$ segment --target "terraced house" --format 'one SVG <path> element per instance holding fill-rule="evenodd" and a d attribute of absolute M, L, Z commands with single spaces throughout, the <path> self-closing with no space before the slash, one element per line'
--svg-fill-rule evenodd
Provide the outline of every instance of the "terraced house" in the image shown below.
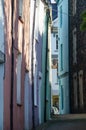
<path fill-rule="evenodd" d="M 86 92 L 85 83 L 86 85 L 85 79 L 86 71 L 85 66 L 86 66 L 85 62 L 86 58 L 86 51 L 85 44 L 86 36 L 86 32 L 80 30 L 80 26 L 82 21 L 81 16 L 82 12 L 86 9 L 86 4 L 85 0 L 79 0 L 81 1 L 73 0 L 66 1 L 62 0 L 57 0 L 58 6 L 58 24 L 58 37 L 59 37 L 58 41 L 59 45 L 59 75 L 60 93 L 60 113 L 85 113 L 86 111 Z"/>
<path fill-rule="evenodd" d="M 58 5 L 58 68 L 59 84 L 59 91 L 60 95 L 59 98 L 60 114 L 68 114 L 70 110 L 69 105 L 70 107 L 69 102 L 69 24 L 68 26 L 69 18 L 69 1 L 67 0 L 59 0 L 57 1 Z"/>
<path fill-rule="evenodd" d="M 50 21 L 50 11 L 49 7 L 48 2 L 47 0 L 36 0 L 38 1 L 30 0 L 5 0 L 1 0 L 0 3 L 0 42 L 0 74 L 1 72 L 0 81 L 0 101 L 1 105 L 0 112 L 0 129 L 3 130 L 30 130 L 40 124 L 43 123 L 50 118 L 50 94 L 49 63 L 49 40 L 51 28 Z"/>
<path fill-rule="evenodd" d="M 69 23 L 70 27 L 69 25 L 70 31 L 70 45 L 69 43 L 70 53 L 69 55 L 70 59 L 70 86 L 71 100 L 70 98 L 71 104 L 71 112 L 78 113 L 85 113 L 86 111 L 86 86 L 85 88 L 86 84 L 86 48 L 85 44 L 86 38 L 86 32 L 80 30 L 80 26 L 82 21 L 81 16 L 82 12 L 86 9 L 86 1 L 84 0 L 79 0 L 81 1 L 75 0 L 70 0 L 69 6 L 70 10 L 70 21 Z"/>

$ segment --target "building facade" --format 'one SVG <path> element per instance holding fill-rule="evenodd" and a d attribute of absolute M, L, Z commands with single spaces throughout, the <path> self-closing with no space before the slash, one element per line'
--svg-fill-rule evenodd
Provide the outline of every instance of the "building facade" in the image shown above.
<path fill-rule="evenodd" d="M 23 1 L 13 0 L 14 1 L 8 0 L 3 1 L 0 1 L 0 36 L 1 40 L 0 45 L 0 70 L 1 74 L 0 79 L 0 99 L 1 103 L 0 116 L 0 129 L 3 130 L 24 130 L 22 129 L 29 130 L 33 129 L 37 126 L 50 118 L 50 102 L 51 97 L 50 91 L 51 93 L 50 80 L 49 74 L 50 72 L 50 58 L 49 60 L 50 52 L 49 50 L 50 48 L 49 44 L 50 40 L 50 34 L 51 29 L 50 20 L 50 12 L 48 4 L 48 1 L 42 0 L 44 1 L 38 0 L 37 1 L 31 0 L 27 0 Z M 41 15 L 43 16 L 41 19 Z"/>
<path fill-rule="evenodd" d="M 51 88 L 52 90 L 51 89 L 52 101 L 52 105 L 55 106 L 58 102 L 59 104 L 59 91 L 58 76 L 58 31 L 57 26 L 58 22 L 58 18 L 54 19 L 52 22 L 51 37 L 51 53 L 52 67 L 51 65 L 52 73 L 52 79 Z M 57 99 L 57 101 L 54 101 L 55 95 Z"/>
<path fill-rule="evenodd" d="M 68 6 L 69 8 L 68 3 L 70 1 L 66 0 L 60 0 L 56 2 L 58 3 L 58 68 L 59 84 L 59 104 L 60 114 L 65 114 L 69 113 L 69 40 L 68 42 L 69 37 L 68 28 L 69 30 L 68 25 L 69 19 L 68 15 L 69 13 Z"/>
<path fill-rule="evenodd" d="M 4 120 L 2 124 L 4 125 L 4 130 L 8 130 L 6 129 L 12 130 L 16 130 L 20 129 L 21 130 L 26 129 L 28 130 L 29 129 L 28 120 L 32 120 L 30 119 L 28 119 L 30 111 L 29 110 L 30 106 L 31 106 L 30 102 L 31 102 L 29 98 L 28 97 L 30 92 L 29 91 L 30 88 L 29 83 L 30 85 L 29 78 L 29 36 L 29 13 L 29 1 L 25 0 L 27 1 L 18 2 L 17 0 L 10 1 L 12 0 L 8 0 L 4 2 L 4 24 L 4 33 L 5 39 L 4 37 L 5 45 L 5 59 L 4 86 L 4 111 Z"/>
<path fill-rule="evenodd" d="M 45 118 L 49 119 L 48 117 L 50 113 L 48 114 L 46 114 L 50 111 L 48 111 L 50 108 L 48 104 L 50 104 L 50 102 L 49 100 L 47 104 L 47 102 L 45 101 L 50 99 L 49 87 L 50 88 L 48 84 L 49 80 L 49 73 L 46 73 L 47 69 L 47 66 L 50 64 L 47 62 L 48 58 L 47 53 L 46 55 L 48 48 L 48 38 L 47 40 L 48 34 L 49 17 L 48 19 L 49 15 L 49 7 L 47 1 L 36 0 L 38 1 L 34 2 L 34 0 L 32 2 L 31 0 L 31 5 L 30 24 L 30 41 L 31 49 L 32 49 L 30 53 L 34 55 L 32 55 L 30 56 L 31 68 L 32 80 L 32 95 L 33 93 L 32 101 L 33 99 L 32 107 L 34 111 L 32 112 L 33 118 L 33 123 L 34 127 L 37 126 L 42 123 L 47 119 Z M 47 100 L 46 98 L 45 100 L 45 96 L 47 98 L 46 94 L 47 95 L 49 95 Z M 45 80 L 45 72 L 47 77 Z M 48 9 L 48 14 L 47 12 Z M 42 14 L 42 18 L 41 16 Z M 47 49 L 46 47 L 47 45 Z"/>
<path fill-rule="evenodd" d="M 86 33 L 85 31 L 81 31 L 80 29 L 80 25 L 82 21 L 81 16 L 82 12 L 86 9 L 86 1 L 84 0 L 79 1 L 75 0 L 74 2 L 74 0 L 70 0 L 69 8 L 70 10 L 70 20 L 69 24 L 70 28 L 70 47 L 69 45 L 70 51 L 69 50 L 70 54 L 69 53 L 70 60 L 70 93 L 71 99 L 70 97 L 71 105 L 71 112 L 74 113 L 85 113 L 86 111 L 86 90 L 85 86 L 86 82 L 86 70 L 85 68 L 86 64 L 85 59 L 86 61 L 86 48 L 85 44 L 86 38 Z"/>

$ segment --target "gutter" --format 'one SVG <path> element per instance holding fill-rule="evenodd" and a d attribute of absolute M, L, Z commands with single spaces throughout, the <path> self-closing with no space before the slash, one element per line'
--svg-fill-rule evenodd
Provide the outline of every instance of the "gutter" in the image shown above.
<path fill-rule="evenodd" d="M 10 130 L 13 130 L 13 94 L 14 80 L 14 56 L 13 47 L 14 43 L 13 34 L 13 21 L 14 7 L 14 0 L 11 0 L 11 7 L 12 11 L 11 16 L 11 32 L 12 40 L 11 53 L 11 87 L 10 100 Z"/>

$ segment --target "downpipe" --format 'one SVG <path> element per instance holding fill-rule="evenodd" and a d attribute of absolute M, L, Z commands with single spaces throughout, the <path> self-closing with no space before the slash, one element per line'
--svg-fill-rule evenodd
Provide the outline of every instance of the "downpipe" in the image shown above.
<path fill-rule="evenodd" d="M 46 56 L 45 65 L 46 63 L 45 70 L 45 102 L 44 115 L 44 122 L 48 121 L 46 120 L 47 110 L 46 111 L 47 105 L 46 106 L 47 97 L 46 93 L 47 95 L 47 89 L 46 91 L 47 87 L 47 77 L 48 69 L 47 71 L 48 59 L 48 25 L 50 14 L 50 12 L 48 8 L 46 12 L 46 18 L 47 16 L 46 21 L 46 34 L 47 32 L 46 37 Z"/>

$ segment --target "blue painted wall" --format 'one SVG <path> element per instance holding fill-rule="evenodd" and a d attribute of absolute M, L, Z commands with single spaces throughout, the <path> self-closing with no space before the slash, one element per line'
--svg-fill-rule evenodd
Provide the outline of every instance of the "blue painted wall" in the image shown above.
<path fill-rule="evenodd" d="M 58 60 L 59 58 L 58 63 L 59 78 L 59 82 L 60 88 L 59 86 L 60 92 L 60 113 L 62 114 L 69 113 L 69 54 L 68 43 L 69 45 L 68 40 L 68 0 L 59 0 L 58 5 Z M 63 101 L 62 99 L 63 97 Z"/>

